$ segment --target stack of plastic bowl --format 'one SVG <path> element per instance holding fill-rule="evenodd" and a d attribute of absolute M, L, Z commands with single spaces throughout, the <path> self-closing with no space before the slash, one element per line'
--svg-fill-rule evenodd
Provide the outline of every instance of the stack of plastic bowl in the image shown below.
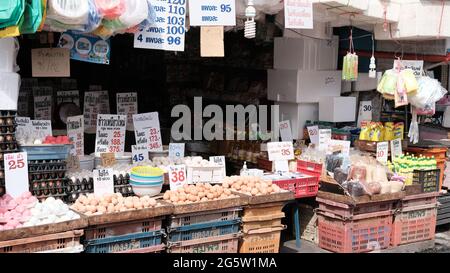
<path fill-rule="evenodd" d="M 157 195 L 161 192 L 164 179 L 164 172 L 162 169 L 148 166 L 138 166 L 131 169 L 130 179 L 130 183 L 133 189 L 133 192 L 138 196 L 144 196 L 146 195 L 151 197 Z"/>

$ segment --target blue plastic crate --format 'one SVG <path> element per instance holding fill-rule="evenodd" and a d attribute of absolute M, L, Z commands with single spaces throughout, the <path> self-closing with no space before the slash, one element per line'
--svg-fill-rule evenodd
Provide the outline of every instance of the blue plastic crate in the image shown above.
<path fill-rule="evenodd" d="M 240 219 L 233 219 L 235 220 L 212 222 L 202 223 L 172 228 L 168 228 L 168 242 L 174 242 L 191 240 L 205 238 L 220 236 L 238 232 L 240 227 Z"/>
<path fill-rule="evenodd" d="M 41 145 L 30 145 L 20 146 L 20 150 L 27 153 L 28 160 L 44 160 L 61 159 L 59 160 L 67 159 L 70 151 L 71 145 L 57 145 L 43 144 Z"/>
<path fill-rule="evenodd" d="M 158 229 L 158 231 L 130 234 L 99 239 L 89 240 L 85 242 L 85 253 L 113 253 L 127 251 L 134 249 L 146 248 L 152 246 L 161 244 L 162 240 L 162 231 Z"/>

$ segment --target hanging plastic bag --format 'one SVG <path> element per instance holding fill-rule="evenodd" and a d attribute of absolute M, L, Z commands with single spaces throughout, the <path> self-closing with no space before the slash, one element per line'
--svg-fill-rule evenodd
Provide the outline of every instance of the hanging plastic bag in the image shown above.
<path fill-rule="evenodd" d="M 84 24 L 83 30 L 79 30 L 78 32 L 83 33 L 90 33 L 92 32 L 100 26 L 102 22 L 102 18 L 93 0 L 89 0 L 89 9 L 88 22 L 85 26 Z"/>
<path fill-rule="evenodd" d="M 414 144 L 418 143 L 419 139 L 419 130 L 417 118 L 417 114 L 416 109 L 412 106 L 411 105 L 412 119 L 408 135 L 409 139 L 410 137 L 410 142 Z"/>
<path fill-rule="evenodd" d="M 406 88 L 405 84 L 404 79 L 401 73 L 396 73 L 398 74 L 397 85 L 397 89 L 394 95 L 395 95 L 395 106 L 396 108 L 402 106 L 408 105 L 407 91 Z"/>
<path fill-rule="evenodd" d="M 386 99 L 390 99 L 391 100 L 395 99 L 395 94 L 397 90 L 397 86 L 398 74 L 397 72 L 391 69 L 386 71 L 377 87 L 377 91 L 381 93 Z"/>
<path fill-rule="evenodd" d="M 405 87 L 406 91 L 408 94 L 414 92 L 418 89 L 418 84 L 416 78 L 412 69 L 403 69 L 400 73 L 400 77 L 402 77 Z"/>
<path fill-rule="evenodd" d="M 38 31 L 42 31 L 44 27 L 47 15 L 47 0 L 43 0 L 41 1 L 42 5 L 42 18 L 41 23 L 38 29 Z"/>
<path fill-rule="evenodd" d="M 31 34 L 35 33 L 38 29 L 42 21 L 42 1 L 26 0 L 26 3 L 24 15 L 24 20 L 21 26 L 20 27 L 20 33 L 23 34 Z"/>
<path fill-rule="evenodd" d="M 423 108 L 416 108 L 416 110 L 418 115 L 422 115 L 431 116 L 435 114 L 435 103 L 431 103 L 433 104 L 428 104 Z"/>
<path fill-rule="evenodd" d="M 125 9 L 125 1 L 123 0 L 95 0 L 95 3 L 99 11 L 99 12 L 102 16 L 103 17 L 108 20 L 113 20 L 117 18 L 124 13 Z"/>
<path fill-rule="evenodd" d="M 413 94 L 409 96 L 409 100 L 412 105 L 418 108 L 424 108 L 429 105 L 438 101 L 447 93 L 447 89 L 443 88 L 440 82 L 427 76 L 422 76 L 418 81 L 418 90 Z"/>
<path fill-rule="evenodd" d="M 88 23 L 89 11 L 89 6 L 88 1 L 70 0 L 48 0 L 47 14 L 47 18 L 58 22 L 64 25 L 85 25 Z"/>
<path fill-rule="evenodd" d="M 147 0 L 148 15 L 147 18 L 138 25 L 127 30 L 128 33 L 134 33 L 141 29 L 145 29 L 146 28 L 150 25 L 154 24 L 154 23 L 156 19 L 156 13 L 154 9 L 149 0 Z"/>
<path fill-rule="evenodd" d="M 2 0 L 1 3 L 1 7 L 2 11 L 1 12 L 0 29 L 5 29 L 11 27 L 16 27 L 20 24 L 23 19 L 23 15 L 25 10 L 25 0 Z M 8 32 L 13 33 L 12 29 L 11 28 Z M 6 3 L 2 2 L 5 1 Z"/>

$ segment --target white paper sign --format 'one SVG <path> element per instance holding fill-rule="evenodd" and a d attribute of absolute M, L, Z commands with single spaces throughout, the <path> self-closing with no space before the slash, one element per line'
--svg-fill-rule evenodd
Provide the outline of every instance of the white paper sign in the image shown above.
<path fill-rule="evenodd" d="M 186 166 L 184 165 L 173 165 L 169 166 L 169 174 L 170 190 L 176 190 L 181 187 L 185 184 L 187 183 Z"/>
<path fill-rule="evenodd" d="M 97 128 L 95 150 L 96 156 L 100 156 L 101 153 L 116 153 L 120 154 L 124 152 L 125 137 L 126 121 L 126 116 L 122 115 L 109 115 L 99 114 L 97 120 Z"/>
<path fill-rule="evenodd" d="M 213 162 L 221 166 L 222 166 L 223 173 L 223 177 L 227 176 L 226 175 L 226 163 L 225 156 L 210 156 L 209 159 L 210 162 Z"/>
<path fill-rule="evenodd" d="M 69 103 L 73 103 L 79 107 L 80 106 L 80 102 L 79 91 L 77 90 L 73 90 L 69 91 L 57 91 L 57 96 L 56 101 L 57 105 L 58 105 L 65 102 Z"/>
<path fill-rule="evenodd" d="M 184 156 L 185 147 L 185 143 L 169 143 L 169 157 L 172 158 L 183 158 Z"/>
<path fill-rule="evenodd" d="M 50 120 L 31 120 L 31 124 L 33 132 L 33 137 L 36 138 L 42 139 L 46 137 L 47 136 L 52 136 L 52 125 Z"/>
<path fill-rule="evenodd" d="M 198 0 L 196 1 L 189 1 L 189 17 L 191 26 L 236 26 L 236 17 L 235 0 Z"/>
<path fill-rule="evenodd" d="M 380 163 L 385 164 L 387 163 L 388 153 L 388 142 L 379 142 L 377 143 L 376 154 L 376 158 Z"/>
<path fill-rule="evenodd" d="M 311 143 L 317 145 L 319 144 L 319 127 L 317 126 L 309 126 L 307 128 Z"/>
<path fill-rule="evenodd" d="M 332 133 L 331 129 L 319 129 L 319 150 L 327 150 L 329 143 L 331 140 Z"/>
<path fill-rule="evenodd" d="M 396 139 L 391 141 L 391 158 L 393 159 L 398 156 L 401 156 L 403 154 L 402 150 L 402 146 L 401 139 Z"/>
<path fill-rule="evenodd" d="M 154 49 L 170 51 L 184 51 L 186 18 L 186 0 L 149 0 L 156 14 L 155 22 L 144 29 L 139 29 L 134 35 L 134 47 L 139 48 Z"/>
<path fill-rule="evenodd" d="M 15 118 L 17 126 L 16 129 L 16 139 L 25 140 L 27 137 L 32 136 L 33 136 L 33 128 L 31 124 L 31 119 L 28 117 L 17 117 Z"/>
<path fill-rule="evenodd" d="M 398 60 L 396 60 L 395 59 L 393 68 L 396 69 L 399 67 L 402 69 L 412 69 L 414 72 L 414 74 L 417 79 L 421 77 L 423 69 L 424 61 L 422 60 L 401 60 L 401 64 L 400 65 Z"/>
<path fill-rule="evenodd" d="M 79 157 L 84 155 L 84 119 L 82 115 L 78 115 L 80 116 L 75 116 L 69 117 L 68 116 L 66 126 L 67 124 L 67 135 L 72 143 L 73 143 L 73 146 L 71 150 L 71 154 Z"/>
<path fill-rule="evenodd" d="M 289 171 L 289 165 L 288 160 L 277 160 L 275 161 L 274 162 L 274 166 L 275 172 L 282 173 L 290 172 Z"/>
<path fill-rule="evenodd" d="M 52 112 L 52 96 L 48 95 L 49 96 L 34 96 L 34 116 L 36 120 L 51 120 Z"/>
<path fill-rule="evenodd" d="M 136 92 L 132 92 L 130 93 L 117 93 L 117 114 L 122 115 L 126 115 L 127 117 L 127 129 L 128 131 L 132 131 L 134 130 L 133 121 L 133 115 L 138 113 L 138 109 L 137 98 L 137 94 Z"/>
<path fill-rule="evenodd" d="M 93 170 L 94 190 L 94 194 L 98 196 L 101 196 L 105 194 L 113 194 L 114 192 L 114 184 L 113 173 L 113 169 L 109 168 L 107 169 L 97 169 Z"/>
<path fill-rule="evenodd" d="M 162 141 L 161 136 L 159 118 L 158 112 L 150 112 L 152 113 L 137 114 L 133 116 L 133 120 L 135 129 L 136 145 L 143 145 L 147 146 L 149 151 L 163 151 Z"/>
<path fill-rule="evenodd" d="M 149 153 L 147 147 L 143 145 L 132 145 L 132 157 L 133 163 L 141 162 L 144 161 L 144 162 L 149 160 Z"/>
<path fill-rule="evenodd" d="M 344 155 L 349 155 L 350 147 L 350 141 L 340 140 L 331 139 L 329 142 L 329 146 L 328 144 L 329 150 L 327 150 L 331 153 L 335 150 L 333 149 L 339 148 Z"/>
<path fill-rule="evenodd" d="M 361 122 L 366 121 L 371 121 L 372 119 L 372 112 L 373 108 L 372 105 L 372 101 L 361 101 L 360 104 L 358 116 L 358 127 L 361 127 Z"/>
<path fill-rule="evenodd" d="M 285 28 L 304 29 L 313 29 L 313 11 L 312 0 L 285 0 L 284 3 L 285 25 Z"/>
<path fill-rule="evenodd" d="M 15 153 L 5 154 L 4 157 L 5 183 L 6 193 L 10 195 L 15 198 L 18 197 L 25 192 L 29 192 L 28 170 L 27 153 L 22 152 L 20 153 Z"/>
<path fill-rule="evenodd" d="M 267 148 L 268 156 L 270 161 L 289 160 L 294 159 L 294 155 L 293 146 L 292 142 L 271 142 L 267 143 Z"/>
<path fill-rule="evenodd" d="M 92 91 L 88 92 L 85 92 L 84 101 L 84 111 L 85 133 L 93 133 L 96 131 L 97 117 L 98 114 L 107 114 L 110 112 L 109 105 L 109 96 L 108 91 Z"/>
<path fill-rule="evenodd" d="M 285 121 L 281 121 L 279 124 L 281 139 L 283 141 L 292 141 L 293 139 L 292 132 L 289 119 Z"/>

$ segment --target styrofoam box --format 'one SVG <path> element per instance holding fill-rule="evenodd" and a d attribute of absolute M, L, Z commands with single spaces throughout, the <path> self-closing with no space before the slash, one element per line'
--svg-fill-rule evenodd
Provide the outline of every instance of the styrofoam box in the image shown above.
<path fill-rule="evenodd" d="M 331 8 L 333 7 L 335 8 L 339 8 L 339 12 L 359 12 L 367 10 L 369 6 L 369 0 L 316 0 L 311 1 L 316 4 L 319 3 L 326 5 Z M 330 9 L 331 12 L 334 9 Z"/>
<path fill-rule="evenodd" d="M 327 122 L 351 122 L 355 121 L 356 113 L 356 97 L 321 97 L 319 104 L 319 120 Z"/>
<path fill-rule="evenodd" d="M 322 40 L 305 37 L 301 38 L 275 38 L 274 43 L 274 69 L 280 69 L 307 70 L 332 70 L 337 68 L 338 48 L 339 41 L 338 36 L 333 36 L 333 39 L 329 40 Z"/>
<path fill-rule="evenodd" d="M 0 72 L 0 109 L 5 110 L 17 110 L 17 105 L 20 86 L 20 75 L 16 73 Z"/>
<path fill-rule="evenodd" d="M 301 103 L 299 104 L 295 103 L 291 103 L 277 102 L 276 105 L 279 105 L 279 115 L 280 121 L 286 120 L 290 120 L 292 134 L 295 139 L 303 139 L 303 130 L 307 120 L 315 121 L 319 120 L 318 119 L 318 111 L 319 107 L 318 103 Z"/>
<path fill-rule="evenodd" d="M 385 18 L 387 22 L 398 22 L 399 20 L 400 13 L 401 9 L 401 5 L 400 3 L 392 2 L 394 1 L 387 2 L 383 0 L 370 0 L 369 2 L 368 9 L 363 12 L 363 15 L 369 17 L 367 18 L 380 19 L 379 21 L 384 22 Z M 387 4 L 386 7 L 386 19 L 384 14 L 385 8 L 385 4 Z"/>
<path fill-rule="evenodd" d="M 377 72 L 377 77 L 375 78 L 369 78 L 369 77 L 368 73 L 359 73 L 358 76 L 358 80 L 353 82 L 353 89 L 352 86 L 352 82 L 350 81 L 342 81 L 342 93 L 349 92 L 356 92 L 371 91 L 376 89 L 379 81 L 381 79 L 382 73 L 383 72 Z"/>
<path fill-rule="evenodd" d="M 450 48 L 450 38 L 445 39 L 423 41 L 419 43 L 416 41 L 402 41 L 402 48 L 404 53 L 420 54 L 437 55 L 441 55 L 445 56 Z M 398 48 L 398 44 L 394 41 L 385 40 L 381 40 L 376 42 L 376 51 L 383 51 L 387 52 L 392 51 L 393 48 Z M 377 67 L 379 60 L 381 59 L 377 59 Z M 393 62 L 391 59 L 391 67 Z"/>
<path fill-rule="evenodd" d="M 339 96 L 341 92 L 341 71 L 336 70 L 318 71 L 283 70 L 268 70 L 268 99 L 274 101 L 296 103 L 317 103 L 321 97 L 328 96 Z"/>

